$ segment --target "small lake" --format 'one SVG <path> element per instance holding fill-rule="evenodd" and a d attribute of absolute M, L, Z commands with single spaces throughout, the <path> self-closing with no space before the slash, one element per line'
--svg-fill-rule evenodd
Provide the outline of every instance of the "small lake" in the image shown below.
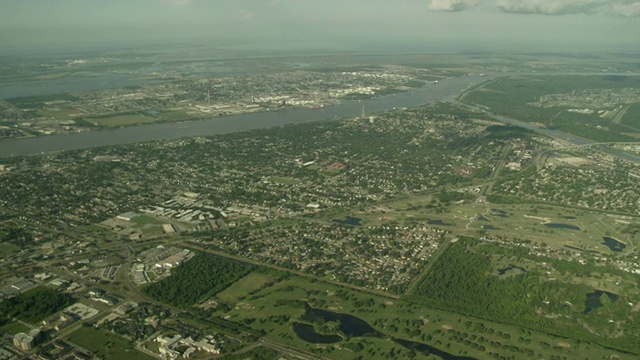
<path fill-rule="evenodd" d="M 602 306 L 601 297 L 604 293 L 611 301 L 617 301 L 619 295 L 604 291 L 597 290 L 593 292 L 586 294 L 585 307 L 585 311 L 582 313 L 586 314 Z"/>
<path fill-rule="evenodd" d="M 481 229 L 482 228 L 484 230 L 500 230 L 499 228 L 495 227 L 492 225 L 482 225 Z"/>
<path fill-rule="evenodd" d="M 313 308 L 307 303 L 305 303 L 306 312 L 301 318 L 302 321 L 314 322 L 318 321 L 327 322 L 331 321 L 340 323 L 339 331 L 350 337 L 367 337 L 386 338 L 386 335 L 376 330 L 365 321 L 357 317 L 348 314 L 336 313 L 331 311 Z M 313 325 L 298 322 L 294 322 L 293 327 L 294 331 L 299 338 L 310 343 L 323 344 L 335 343 L 344 340 L 340 335 L 324 335 L 316 332 Z M 426 355 L 434 355 L 446 360 L 475 360 L 475 358 L 469 357 L 456 356 L 436 348 L 424 343 L 390 337 L 389 338 L 394 342 L 410 350 L 420 352 Z"/>
<path fill-rule="evenodd" d="M 626 248 L 626 244 L 623 243 L 613 238 L 609 237 L 603 237 L 603 244 L 607 246 L 612 251 L 617 252 L 621 252 Z"/>
<path fill-rule="evenodd" d="M 526 269 L 523 268 L 515 265 L 513 264 L 509 264 L 508 266 L 497 270 L 499 275 L 504 275 L 509 272 L 520 273 L 526 272 Z"/>
<path fill-rule="evenodd" d="M 431 219 L 427 221 L 427 224 L 432 225 L 450 226 L 452 225 L 447 223 L 446 224 L 443 220 L 437 219 Z"/>
<path fill-rule="evenodd" d="M 491 209 L 492 213 L 492 216 L 504 217 L 508 217 L 508 216 L 507 212 L 500 209 L 494 208 Z"/>
<path fill-rule="evenodd" d="M 325 310 L 313 308 L 307 305 L 305 314 L 300 318 L 304 321 L 312 322 L 319 321 L 327 322 L 332 321 L 339 322 L 340 326 L 339 330 L 347 336 L 351 337 L 369 336 L 378 337 L 384 335 L 380 333 L 363 320 L 357 317 L 348 314 L 336 313 Z"/>
<path fill-rule="evenodd" d="M 578 230 L 578 231 L 582 230 L 581 228 L 575 225 L 559 223 L 547 223 L 543 225 L 548 228 L 561 229 Z"/>
<path fill-rule="evenodd" d="M 326 335 L 320 334 L 316 332 L 313 325 L 295 322 L 293 325 L 293 329 L 297 336 L 301 339 L 307 342 L 317 344 L 326 344 L 335 343 L 341 341 L 342 337 L 335 335 Z"/>
<path fill-rule="evenodd" d="M 426 344 L 418 342 L 408 340 L 392 338 L 394 342 L 408 349 L 423 353 L 425 355 L 434 355 L 439 357 L 445 360 L 476 360 L 473 357 L 457 356 L 443 351 Z"/>
<path fill-rule="evenodd" d="M 348 216 L 346 219 L 342 220 L 337 219 L 333 219 L 333 222 L 335 222 L 339 224 L 344 225 L 361 226 L 361 218 L 359 218 Z"/>

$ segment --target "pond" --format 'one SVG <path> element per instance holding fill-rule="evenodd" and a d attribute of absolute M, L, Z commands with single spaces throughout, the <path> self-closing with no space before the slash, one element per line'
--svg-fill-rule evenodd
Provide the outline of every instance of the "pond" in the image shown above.
<path fill-rule="evenodd" d="M 573 216 L 561 216 L 561 218 L 568 220 L 577 220 L 577 218 Z"/>
<path fill-rule="evenodd" d="M 450 226 L 452 225 L 447 223 L 446 223 L 439 219 L 431 219 L 427 221 L 427 224 L 432 225 Z"/>
<path fill-rule="evenodd" d="M 357 317 L 347 314 L 336 313 L 325 310 L 313 308 L 307 304 L 305 314 L 300 318 L 304 321 L 312 322 L 319 321 L 327 322 L 332 321 L 339 322 L 340 326 L 339 330 L 347 336 L 350 337 L 367 336 L 380 337 L 384 334 L 380 333 L 363 320 Z"/>
<path fill-rule="evenodd" d="M 508 272 L 514 270 L 518 270 L 515 272 L 519 273 L 526 272 L 526 269 L 523 268 L 515 265 L 513 264 L 509 264 L 508 266 L 497 270 L 499 275 L 504 275 Z"/>
<path fill-rule="evenodd" d="M 494 208 L 492 208 L 491 211 L 493 216 L 504 217 L 508 217 L 508 216 L 507 212 L 500 209 Z"/>
<path fill-rule="evenodd" d="M 293 329 L 297 336 L 301 339 L 307 342 L 317 344 L 326 344 L 335 343 L 341 341 L 342 337 L 335 335 L 326 335 L 320 334 L 316 332 L 313 325 L 296 322 L 293 325 Z"/>
<path fill-rule="evenodd" d="M 482 215 L 481 215 L 476 219 L 479 221 L 483 221 L 488 222 L 489 220 L 485 217 Z"/>
<path fill-rule="evenodd" d="M 586 294 L 585 307 L 584 315 L 602 306 L 601 298 L 604 293 L 611 301 L 617 301 L 619 295 L 605 291 L 595 290 L 594 292 Z"/>
<path fill-rule="evenodd" d="M 616 252 L 620 252 L 624 250 L 626 248 L 626 244 L 623 243 L 613 238 L 609 237 L 603 237 L 604 242 L 602 243 L 605 245 L 612 251 Z"/>
<path fill-rule="evenodd" d="M 408 349 L 423 353 L 425 355 L 434 355 L 439 357 L 445 360 L 476 360 L 472 357 L 458 356 L 448 353 L 426 344 L 418 342 L 401 339 L 392 338 L 394 342 Z"/>
<path fill-rule="evenodd" d="M 307 303 L 305 303 L 305 313 L 301 318 L 302 321 L 315 322 L 337 322 L 340 324 L 339 331 L 348 337 L 357 336 L 364 337 L 389 338 L 384 334 L 371 327 L 367 322 L 357 317 L 348 314 L 336 313 L 331 311 L 313 308 Z M 294 322 L 293 327 L 294 331 L 299 338 L 310 343 L 323 344 L 335 343 L 344 340 L 340 335 L 328 335 L 320 334 L 316 332 L 313 325 L 298 322 Z M 475 360 L 474 358 L 457 356 L 441 350 L 424 343 L 390 337 L 392 341 L 408 349 L 420 352 L 426 355 L 433 354 L 445 360 Z"/>
<path fill-rule="evenodd" d="M 543 225 L 548 228 L 563 229 L 576 230 L 580 231 L 582 229 L 581 228 L 575 225 L 559 223 L 547 223 Z"/>
<path fill-rule="evenodd" d="M 480 227 L 484 230 L 500 230 L 500 229 L 491 225 L 482 225 L 482 227 Z"/>
<path fill-rule="evenodd" d="M 363 225 L 361 223 L 361 218 L 358 218 L 349 216 L 344 219 L 345 220 L 333 219 L 333 221 L 339 224 L 346 225 L 359 226 Z"/>

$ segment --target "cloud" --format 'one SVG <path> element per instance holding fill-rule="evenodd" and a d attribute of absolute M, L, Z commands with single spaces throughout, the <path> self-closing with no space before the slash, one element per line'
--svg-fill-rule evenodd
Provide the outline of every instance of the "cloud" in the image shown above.
<path fill-rule="evenodd" d="M 620 16 L 629 17 L 640 17 L 640 1 L 621 1 L 613 4 L 613 13 Z"/>
<path fill-rule="evenodd" d="M 480 2 L 477 0 L 431 0 L 428 9 L 436 11 L 447 11 L 451 12 L 456 11 L 461 11 L 476 5 Z"/>
<path fill-rule="evenodd" d="M 256 17 L 256 13 L 247 11 L 244 11 L 240 13 L 240 20 L 245 21 L 250 20 Z"/>
<path fill-rule="evenodd" d="M 496 0 L 495 6 L 501 11 L 509 13 L 535 14 L 554 15 L 576 14 L 585 13 L 593 13 L 604 4 L 602 0 L 568 0 Z"/>
<path fill-rule="evenodd" d="M 195 0 L 161 0 L 161 2 L 165 3 L 165 4 L 181 6 L 187 6 L 192 4 Z"/>

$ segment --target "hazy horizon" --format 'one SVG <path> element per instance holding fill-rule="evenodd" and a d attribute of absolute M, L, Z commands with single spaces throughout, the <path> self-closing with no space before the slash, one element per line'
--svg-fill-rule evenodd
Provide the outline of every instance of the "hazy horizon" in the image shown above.
<path fill-rule="evenodd" d="M 306 49 L 417 51 L 483 51 L 577 51 L 594 52 L 638 49 L 640 28 L 640 1 L 617 0 L 401 0 L 392 2 L 379 0 L 322 1 L 290 0 L 139 0 L 135 1 L 65 0 L 52 1 L 33 0 L 0 3 L 0 46 L 8 52 L 39 50 L 44 52 L 78 48 L 95 49 L 145 45 L 180 44 L 207 44 L 238 50 L 256 49 L 277 51 L 281 49 Z"/>

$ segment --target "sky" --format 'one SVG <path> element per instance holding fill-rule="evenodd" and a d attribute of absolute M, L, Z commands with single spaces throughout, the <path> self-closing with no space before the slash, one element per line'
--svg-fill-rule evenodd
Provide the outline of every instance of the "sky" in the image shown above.
<path fill-rule="evenodd" d="M 556 51 L 560 50 L 601 51 L 625 49 L 636 51 L 640 49 L 640 0 L 0 0 L 0 53 L 20 47 L 44 47 L 147 43 L 218 42 L 239 46 L 246 44 L 263 47 L 278 46 L 348 49 L 385 48 L 400 50 L 404 45 L 412 50 L 442 48 L 464 50 L 499 49 L 509 51 Z"/>

